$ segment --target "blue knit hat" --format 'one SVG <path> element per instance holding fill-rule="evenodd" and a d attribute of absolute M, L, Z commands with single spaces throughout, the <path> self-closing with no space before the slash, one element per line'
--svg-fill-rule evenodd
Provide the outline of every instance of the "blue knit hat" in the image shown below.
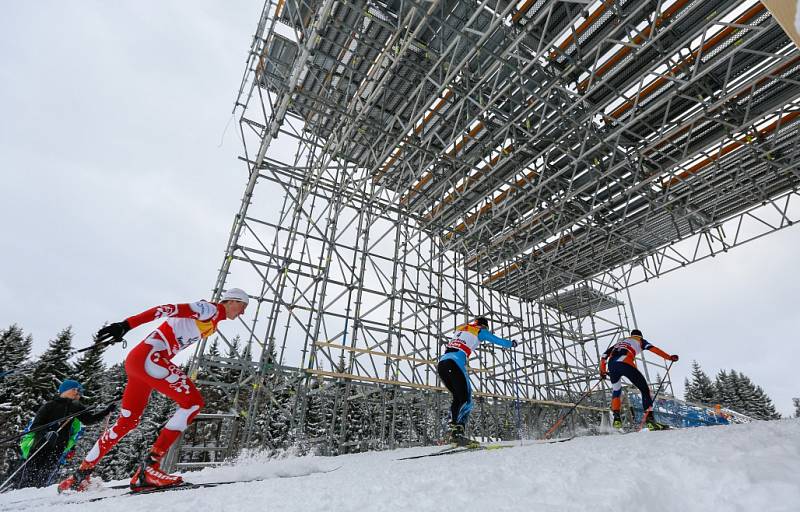
<path fill-rule="evenodd" d="M 79 382 L 69 379 L 65 379 L 60 385 L 58 389 L 59 394 L 72 389 L 77 389 L 82 396 L 83 392 L 83 386 Z"/>

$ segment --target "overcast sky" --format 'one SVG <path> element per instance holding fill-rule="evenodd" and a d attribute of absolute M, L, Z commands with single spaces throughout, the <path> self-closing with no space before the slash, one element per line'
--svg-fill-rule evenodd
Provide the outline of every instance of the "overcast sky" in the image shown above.
<path fill-rule="evenodd" d="M 239 85 L 251 39 L 263 5 L 261 1 L 67 1 L 13 2 L 0 18 L 0 215 L 3 220 L 0 257 L 0 329 L 14 322 L 33 335 L 37 354 L 62 327 L 74 326 L 76 348 L 86 346 L 104 321 L 116 321 L 156 304 L 209 297 L 245 183 L 246 168 L 237 159 L 240 147 L 234 122 L 219 146 Z M 797 296 L 800 280 L 795 270 L 800 246 L 800 228 L 795 227 L 631 289 L 636 316 L 647 339 L 682 358 L 673 371 L 677 392 L 694 358 L 713 376 L 720 369 L 734 368 L 745 373 L 768 392 L 783 415 L 792 412 L 791 396 L 800 396 Z M 116 346 L 106 356 L 110 362 L 120 361 L 125 353 Z"/>

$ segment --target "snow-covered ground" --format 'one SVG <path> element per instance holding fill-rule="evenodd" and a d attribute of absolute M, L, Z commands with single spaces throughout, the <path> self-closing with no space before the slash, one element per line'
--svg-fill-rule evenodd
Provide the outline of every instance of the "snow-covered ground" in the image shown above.
<path fill-rule="evenodd" d="M 299 457 L 262 461 L 241 461 L 234 466 L 191 473 L 185 478 L 194 482 L 258 478 L 265 480 L 201 489 L 171 491 L 157 494 L 117 497 L 89 503 L 68 503 L 121 492 L 102 489 L 79 495 L 57 496 L 55 487 L 14 491 L 0 495 L 0 510 L 75 511 L 167 511 L 171 512 L 254 511 L 434 511 L 438 512 L 563 511 L 619 512 L 630 511 L 740 511 L 745 512 L 800 511 L 800 419 L 741 425 L 577 438 L 565 443 L 542 444 L 531 441 L 505 449 L 401 461 L 397 458 L 431 452 L 440 448 L 425 447 L 333 457 Z M 331 473 L 304 474 L 340 467 Z"/>

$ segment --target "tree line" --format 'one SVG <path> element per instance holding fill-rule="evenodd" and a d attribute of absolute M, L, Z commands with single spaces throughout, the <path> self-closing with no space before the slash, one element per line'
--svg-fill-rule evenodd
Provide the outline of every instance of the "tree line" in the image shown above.
<path fill-rule="evenodd" d="M 685 401 L 711 406 L 719 405 L 754 419 L 763 420 L 779 419 L 781 415 L 777 412 L 772 401 L 763 389 L 752 382 L 750 378 L 740 372 L 733 370 L 722 370 L 718 372 L 714 381 L 704 372 L 697 361 L 693 361 L 690 378 L 685 379 L 685 388 L 684 397 Z M 797 398 L 793 400 L 797 409 L 796 416 L 800 415 L 800 405 Z"/>
<path fill-rule="evenodd" d="M 257 385 L 229 387 L 240 391 L 226 394 L 224 386 L 198 384 L 206 402 L 203 412 L 232 414 L 244 423 L 250 401 L 257 400 L 253 429 L 247 439 L 240 429 L 238 439 L 229 440 L 238 450 L 249 449 L 276 453 L 291 449 L 294 453 L 316 453 L 329 455 L 384 448 L 390 440 L 395 445 L 431 444 L 437 440 L 448 420 L 448 399 L 436 393 L 404 393 L 400 390 L 376 392 L 376 388 L 350 383 L 313 380 L 306 386 L 299 386 L 298 377 L 272 370 Z M 57 396 L 57 386 L 66 378 L 78 380 L 84 387 L 83 403 L 88 406 L 101 406 L 120 397 L 127 381 L 123 361 L 109 366 L 103 362 L 104 347 L 96 345 L 74 359 L 72 328 L 67 327 L 50 340 L 46 350 L 39 357 L 32 357 L 32 337 L 15 324 L 0 331 L 0 384 L 0 432 L 9 435 L 22 432 L 43 404 Z M 718 404 L 756 419 L 776 419 L 780 417 L 769 397 L 744 374 L 733 370 L 719 372 L 713 382 L 694 361 L 690 378 L 686 380 L 685 400 L 712 406 Z M 96 474 L 106 480 L 128 478 L 175 409 L 175 404 L 154 392 L 140 423 L 96 469 Z M 498 417 L 478 399 L 473 414 L 473 424 L 514 437 L 521 425 L 524 435 L 533 434 L 527 429 L 551 425 L 560 410 L 526 408 L 517 413 L 517 421 L 511 421 L 513 414 Z M 217 366 L 211 365 L 196 376 L 198 381 L 235 384 L 244 377 L 241 369 L 221 363 Z M 191 444 L 219 444 L 219 431 L 211 424 L 199 422 L 187 432 Z M 87 427 L 77 446 L 77 457 L 83 457 L 110 421 L 117 419 L 115 412 L 103 423 Z M 216 340 L 208 346 L 207 357 L 221 362 L 241 359 L 242 350 L 235 338 L 223 355 Z M 0 475 L 6 474 L 17 458 L 18 446 L 15 441 L 0 447 Z M 214 451 L 197 453 L 194 460 L 204 462 L 213 461 Z M 795 416 L 800 417 L 800 399 L 794 398 Z M 297 410 L 305 411 L 301 418 L 294 417 Z M 308 390 L 301 396 L 297 395 L 299 389 Z"/>

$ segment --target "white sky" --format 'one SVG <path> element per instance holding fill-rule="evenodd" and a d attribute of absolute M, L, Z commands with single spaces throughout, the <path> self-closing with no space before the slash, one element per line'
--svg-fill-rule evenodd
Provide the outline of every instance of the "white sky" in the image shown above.
<path fill-rule="evenodd" d="M 234 122 L 218 148 L 238 89 L 250 43 L 263 4 L 260 0 L 83 2 L 16 2 L 0 18 L 0 216 L 3 220 L 0 245 L 0 329 L 16 322 L 34 337 L 37 354 L 62 327 L 73 325 L 77 347 L 89 345 L 92 334 L 106 321 L 116 321 L 156 304 L 208 297 L 220 266 L 231 223 L 245 184 L 246 167 L 236 160 L 240 147 Z M 713 376 L 720 368 L 741 370 L 764 388 L 784 415 L 792 411 L 791 397 L 800 395 L 795 362 L 800 354 L 796 300 L 800 282 L 794 264 L 800 248 L 800 230 L 793 227 L 631 290 L 638 323 L 648 339 L 683 358 L 673 371 L 677 392 L 694 358 Z M 108 352 L 109 363 L 121 360 L 124 352 L 117 346 Z M 139 340 L 144 331 L 129 334 L 129 340 Z"/>

